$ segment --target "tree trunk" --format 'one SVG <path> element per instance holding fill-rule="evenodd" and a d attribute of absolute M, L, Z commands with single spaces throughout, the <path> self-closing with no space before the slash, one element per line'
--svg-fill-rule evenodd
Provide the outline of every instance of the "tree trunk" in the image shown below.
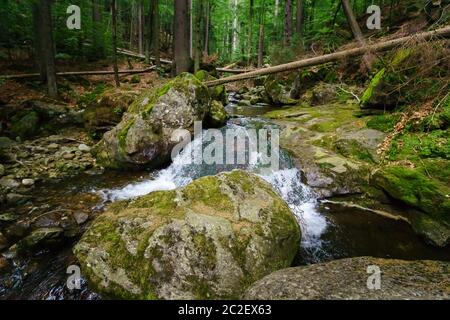
<path fill-rule="evenodd" d="M 102 14 L 102 8 L 103 8 L 101 0 L 92 0 L 92 4 L 93 12 L 92 10 L 93 27 L 95 31 L 93 34 L 93 40 L 92 38 L 93 45 L 94 55 L 97 59 L 105 57 L 105 48 L 103 31 Z"/>
<path fill-rule="evenodd" d="M 291 38 L 292 34 L 292 0 L 285 0 L 285 14 L 284 33 L 284 43 L 283 41 L 284 46 L 288 46 L 290 43 Z"/>
<path fill-rule="evenodd" d="M 209 52 L 209 36 L 210 20 L 211 6 L 209 0 L 206 0 L 206 4 L 205 27 L 204 49 L 204 53 L 203 54 L 204 56 L 208 56 Z"/>
<path fill-rule="evenodd" d="M 296 32 L 300 38 L 300 35 L 301 37 L 303 31 L 304 5 L 304 0 L 297 0 L 296 15 Z"/>
<path fill-rule="evenodd" d="M 152 11 L 151 15 L 152 19 L 152 54 L 154 57 L 156 66 L 160 67 L 161 66 L 160 55 L 160 31 L 159 10 L 159 0 L 152 0 Z"/>
<path fill-rule="evenodd" d="M 200 68 L 200 66 L 202 58 L 202 50 L 201 41 L 202 43 L 201 29 L 203 13 L 203 1 L 197 1 L 195 4 L 195 24 L 194 28 L 195 30 L 194 43 L 195 41 L 194 50 L 194 72 L 197 72 Z"/>
<path fill-rule="evenodd" d="M 351 6 L 349 2 L 349 0 L 341 0 L 344 11 L 349 25 L 354 36 L 356 40 L 362 44 L 366 43 L 365 42 L 362 32 L 358 24 L 355 16 Z"/>
<path fill-rule="evenodd" d="M 113 60 L 114 78 L 116 87 L 120 87 L 120 85 L 118 73 L 117 52 L 117 23 L 116 0 L 112 0 L 111 2 L 112 22 L 112 46 L 113 52 L 112 54 Z"/>
<path fill-rule="evenodd" d="M 247 54 L 248 62 L 249 66 L 252 62 L 253 44 L 253 26 L 254 6 L 254 0 L 250 0 L 249 7 L 249 26 L 248 35 Z"/>
<path fill-rule="evenodd" d="M 189 54 L 190 48 L 190 40 L 189 23 L 190 19 L 189 14 L 189 0 L 174 0 L 174 12 L 175 10 L 174 19 L 174 54 L 175 70 L 175 74 L 180 74 L 180 73 L 189 71 L 190 67 L 190 58 Z"/>
<path fill-rule="evenodd" d="M 144 8 L 143 10 L 144 5 L 143 0 L 140 0 L 138 4 L 138 49 L 140 54 L 143 54 L 144 52 L 144 17 L 143 19 L 144 12 Z"/>
<path fill-rule="evenodd" d="M 259 32 L 258 51 L 258 62 L 257 67 L 260 68 L 263 66 L 263 62 L 264 56 L 263 58 L 264 48 L 264 24 L 260 24 L 259 28 Z"/>
<path fill-rule="evenodd" d="M 355 38 L 360 44 L 363 48 L 366 44 L 366 42 L 363 35 L 361 30 L 358 24 L 355 16 L 351 6 L 349 2 L 349 0 L 342 0 L 342 4 L 348 23 Z M 369 71 L 371 68 L 371 60 L 370 54 L 366 54 L 365 56 L 364 54 L 363 61 L 365 66 Z"/>
<path fill-rule="evenodd" d="M 33 6 L 33 20 L 34 42 L 35 60 L 39 70 L 41 80 L 43 83 L 46 79 L 46 67 L 45 63 L 42 49 L 41 22 L 42 20 L 41 15 L 41 11 L 39 7 L 39 3 L 34 1 Z"/>
<path fill-rule="evenodd" d="M 54 47 L 52 26 L 51 5 L 50 0 L 39 0 L 39 9 L 40 13 L 39 15 L 41 19 L 40 25 L 41 49 L 41 55 L 45 68 L 47 84 L 48 94 L 51 98 L 57 98 L 57 94 L 56 71 L 54 53 Z"/>

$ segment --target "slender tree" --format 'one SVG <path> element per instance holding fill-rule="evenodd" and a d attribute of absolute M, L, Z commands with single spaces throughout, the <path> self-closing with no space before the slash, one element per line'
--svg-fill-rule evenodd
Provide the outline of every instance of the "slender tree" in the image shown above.
<path fill-rule="evenodd" d="M 292 0 L 285 0 L 285 6 L 284 33 L 283 44 L 286 46 L 290 44 L 290 42 L 292 35 Z"/>
<path fill-rule="evenodd" d="M 120 87 L 120 85 L 118 73 L 117 52 L 117 9 L 117 5 L 116 0 L 111 0 L 112 25 L 112 54 L 113 60 L 114 78 L 116 87 Z"/>
<path fill-rule="evenodd" d="M 34 10 L 36 15 L 35 22 L 39 21 L 38 28 L 35 34 L 41 39 L 36 39 L 36 43 L 37 45 L 36 50 L 41 52 L 37 54 L 41 61 L 40 64 L 41 78 L 46 78 L 48 95 L 52 98 L 57 98 L 58 93 L 57 90 L 56 76 L 55 57 L 52 26 L 51 5 L 50 0 L 37 0 L 34 4 L 38 6 Z"/>
<path fill-rule="evenodd" d="M 190 19 L 189 14 L 189 0 L 175 0 L 174 3 L 174 50 L 175 74 L 180 74 L 180 73 L 189 71 L 191 62 L 189 54 L 190 48 L 190 31 L 189 23 Z"/>
<path fill-rule="evenodd" d="M 297 0 L 296 15 L 296 32 L 299 37 L 301 36 L 303 31 L 304 15 L 304 0 Z"/>
<path fill-rule="evenodd" d="M 366 44 L 366 42 L 363 35 L 361 30 L 358 24 L 354 13 L 350 3 L 349 0 L 342 0 L 342 6 L 347 19 L 347 21 L 355 38 L 363 48 Z M 367 54 L 363 56 L 363 61 L 365 66 L 369 71 L 371 68 L 371 61 L 372 59 L 370 54 Z"/>

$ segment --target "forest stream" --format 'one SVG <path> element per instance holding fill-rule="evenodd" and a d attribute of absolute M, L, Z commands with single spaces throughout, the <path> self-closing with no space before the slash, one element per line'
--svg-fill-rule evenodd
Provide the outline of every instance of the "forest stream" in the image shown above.
<path fill-rule="evenodd" d="M 435 260 L 450 261 L 450 251 L 444 248 L 439 248 L 426 244 L 404 221 L 387 218 L 366 210 L 345 207 L 338 204 L 320 200 L 311 188 L 302 182 L 301 168 L 297 168 L 287 152 L 281 149 L 279 170 L 261 173 L 258 164 L 211 166 L 204 165 L 186 164 L 183 158 L 202 146 L 198 139 L 194 139 L 168 167 L 153 171 L 127 172 L 117 172 L 107 171 L 101 174 L 93 175 L 82 174 L 59 182 L 43 183 L 32 191 L 32 208 L 46 206 L 46 211 L 71 210 L 81 204 L 97 214 L 101 213 L 107 204 L 119 200 L 129 199 L 159 190 L 170 190 L 184 186 L 200 177 L 238 168 L 257 174 L 272 185 L 275 190 L 286 202 L 298 220 L 302 231 L 302 241 L 292 266 L 296 266 L 349 257 L 368 256 L 409 260 Z M 0 274 L 0 298 L 5 299 L 101 299 L 99 295 L 89 289 L 87 283 L 83 280 L 81 290 L 70 290 L 66 287 L 67 267 L 77 263 L 72 251 L 77 239 L 42 250 L 32 255 L 11 257 L 9 266 Z M 222 130 L 229 128 L 246 130 L 256 126 L 260 128 L 274 125 L 260 116 L 273 109 L 269 106 L 262 104 L 247 106 L 237 106 L 238 99 L 231 93 L 226 109 L 233 116 Z M 7 209 L 4 213 L 18 213 L 30 211 L 29 203 Z"/>

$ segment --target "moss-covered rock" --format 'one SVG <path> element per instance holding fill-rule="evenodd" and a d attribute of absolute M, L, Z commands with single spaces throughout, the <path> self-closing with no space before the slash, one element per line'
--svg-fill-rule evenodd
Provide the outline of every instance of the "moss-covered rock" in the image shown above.
<path fill-rule="evenodd" d="M 206 121 L 209 127 L 219 127 L 224 126 L 229 118 L 229 115 L 221 102 L 214 100 L 211 103 L 210 108 Z"/>
<path fill-rule="evenodd" d="M 179 76 L 163 85 L 144 92 L 131 105 L 120 123 L 114 128 L 104 134 L 103 138 L 92 151 L 100 164 L 106 167 L 117 169 L 147 167 L 156 167 L 169 160 L 172 147 L 179 141 L 172 141 L 172 133 L 178 129 L 186 129 L 193 132 L 194 122 L 203 120 L 209 111 L 210 101 L 210 96 L 207 88 L 194 76 L 186 73 Z"/>
<path fill-rule="evenodd" d="M 215 100 L 219 101 L 224 104 L 227 104 L 228 102 L 227 96 L 226 89 L 224 85 L 220 85 L 209 88 L 210 95 L 212 100 Z M 195 73 L 195 77 L 201 81 L 202 82 L 216 80 L 218 79 L 206 71 L 204 70 L 200 70 Z"/>
<path fill-rule="evenodd" d="M 122 116 L 127 110 L 129 106 L 138 96 L 138 92 L 133 90 L 127 90 L 122 88 L 118 89 L 114 88 L 109 90 L 104 91 L 101 95 L 88 104 L 83 113 L 84 126 L 88 131 L 93 132 L 101 131 L 105 132 L 105 128 L 111 127 L 117 125 L 121 120 Z"/>
<path fill-rule="evenodd" d="M 389 166 L 375 172 L 371 180 L 371 184 L 380 188 L 393 198 L 407 205 L 420 210 L 424 213 L 419 212 L 411 218 L 413 227 L 419 233 L 423 235 L 431 242 L 439 246 L 444 246 L 450 242 L 450 187 L 438 180 L 426 176 L 418 170 L 400 166 Z"/>
<path fill-rule="evenodd" d="M 368 257 L 358 257 L 332 261 L 324 263 L 279 270 L 257 282 L 249 288 L 244 297 L 246 299 L 276 300 L 323 299 L 335 300 L 364 299 L 379 300 L 396 299 L 450 299 L 450 283 L 448 275 L 450 271 L 450 263 L 442 261 L 429 261 L 425 260 L 409 261 Z M 374 266 L 380 268 L 381 273 L 380 290 L 368 287 L 368 283 L 375 285 L 375 280 L 370 282 L 370 276 L 375 274 L 376 270 Z"/>
<path fill-rule="evenodd" d="M 29 111 L 27 112 L 23 112 L 18 114 L 11 119 L 12 124 L 11 129 L 13 135 L 18 136 L 22 138 L 27 138 L 31 137 L 35 135 L 39 132 L 39 117 L 36 111 Z"/>
<path fill-rule="evenodd" d="M 290 73 L 285 75 L 281 74 L 271 75 L 266 78 L 264 85 L 266 92 L 272 104 L 277 105 L 288 105 L 297 103 L 298 95 L 298 84 L 299 75 L 296 73 Z"/>
<path fill-rule="evenodd" d="M 82 265 L 82 272 L 92 286 L 105 297 L 151 299 L 201 299 L 238 298 L 250 284 L 273 271 L 290 265 L 298 249 L 300 237 L 300 230 L 296 220 L 286 204 L 264 180 L 240 170 L 201 178 L 181 189 L 155 192 L 128 202 L 119 202 L 112 205 L 107 212 L 98 217 L 73 250 Z"/>

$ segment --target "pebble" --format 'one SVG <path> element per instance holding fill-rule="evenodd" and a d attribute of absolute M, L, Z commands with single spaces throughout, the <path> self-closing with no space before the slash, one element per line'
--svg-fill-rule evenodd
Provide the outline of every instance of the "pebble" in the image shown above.
<path fill-rule="evenodd" d="M 3 165 L 1 163 L 0 166 L 0 176 L 3 176 L 5 173 L 5 169 Z"/>
<path fill-rule="evenodd" d="M 23 185 L 26 186 L 30 186 L 34 185 L 35 181 L 32 179 L 23 179 L 22 182 Z"/>
<path fill-rule="evenodd" d="M 48 145 L 49 150 L 50 149 L 54 149 L 52 150 L 57 149 L 59 148 L 59 145 L 55 143 L 52 143 Z"/>
<path fill-rule="evenodd" d="M 75 156 L 75 154 L 69 153 L 65 153 L 63 156 L 64 159 L 69 160 L 73 159 Z"/>
<path fill-rule="evenodd" d="M 91 148 L 85 144 L 80 144 L 78 147 L 79 150 L 83 152 L 90 152 Z"/>

